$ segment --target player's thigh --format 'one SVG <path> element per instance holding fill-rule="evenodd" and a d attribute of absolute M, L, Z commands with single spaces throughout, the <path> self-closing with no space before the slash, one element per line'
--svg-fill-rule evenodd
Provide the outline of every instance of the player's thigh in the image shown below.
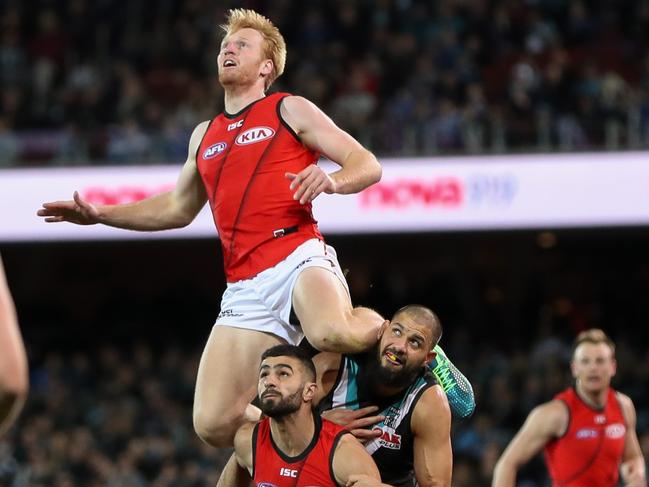
<path fill-rule="evenodd" d="M 268 348 L 285 342 L 278 337 L 271 334 L 259 331 L 221 325 L 213 326 L 212 331 L 202 354 L 199 366 L 196 387 L 194 409 L 203 408 L 209 413 L 235 408 L 239 414 L 256 394 L 257 380 L 261 354 Z"/>
<path fill-rule="evenodd" d="M 348 291 L 338 275 L 325 267 L 313 266 L 301 271 L 295 283 L 292 294 L 292 302 L 294 310 L 299 319 L 304 332 L 308 335 L 311 328 L 317 326 L 327 326 L 344 325 L 351 319 L 353 308 Z"/>

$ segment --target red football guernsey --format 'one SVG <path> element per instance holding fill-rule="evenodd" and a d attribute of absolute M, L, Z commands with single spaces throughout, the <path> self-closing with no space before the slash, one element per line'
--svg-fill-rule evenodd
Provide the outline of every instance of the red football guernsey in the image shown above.
<path fill-rule="evenodd" d="M 567 405 L 569 412 L 569 424 L 565 434 L 547 444 L 544 451 L 546 461 L 554 487 L 613 487 L 617 484 L 626 435 L 626 423 L 614 389 L 609 389 L 605 407 L 601 410 L 595 409 L 585 403 L 571 387 L 554 397 Z"/>
<path fill-rule="evenodd" d="M 322 238 L 312 214 L 311 203 L 303 205 L 293 199 L 293 192 L 289 188 L 290 182 L 285 176 L 286 172 L 298 173 L 318 160 L 319 154 L 305 147 L 294 132 L 280 117 L 280 102 L 288 93 L 275 93 L 254 102 L 236 114 L 222 113 L 211 121 L 196 154 L 197 167 L 203 181 L 221 241 L 226 278 L 229 283 L 250 278 L 284 259 L 303 242 L 312 238 Z"/>
<path fill-rule="evenodd" d="M 307 448 L 299 456 L 289 457 L 279 450 L 272 438 L 270 428 L 270 422 L 268 418 L 261 421 L 256 425 L 253 434 L 253 479 L 256 487 L 304 487 L 308 486 L 329 487 L 334 487 L 338 486 L 333 473 L 333 456 L 338 443 L 341 437 L 348 432 L 343 427 L 314 415 L 315 427 L 313 439 Z"/>

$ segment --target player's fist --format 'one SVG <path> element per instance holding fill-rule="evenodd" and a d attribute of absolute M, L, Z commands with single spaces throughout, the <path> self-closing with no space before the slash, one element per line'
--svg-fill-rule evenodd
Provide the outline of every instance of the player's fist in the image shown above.
<path fill-rule="evenodd" d="M 291 182 L 289 188 L 294 191 L 293 200 L 299 200 L 301 204 L 305 204 L 314 200 L 319 194 L 323 193 L 332 194 L 336 192 L 336 185 L 334 180 L 317 165 L 313 164 L 296 174 L 288 172 L 284 174 Z"/>

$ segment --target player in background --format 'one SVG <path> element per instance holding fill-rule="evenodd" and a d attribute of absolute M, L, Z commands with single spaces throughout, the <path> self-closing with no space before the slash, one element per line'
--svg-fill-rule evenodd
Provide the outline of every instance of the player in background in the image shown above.
<path fill-rule="evenodd" d="M 315 368 L 306 351 L 297 346 L 279 345 L 264 352 L 259 370 L 258 392 L 262 411 L 266 418 L 256 423 L 248 423 L 239 428 L 235 437 L 235 450 L 233 462 L 247 470 L 257 486 L 293 487 L 314 486 L 328 487 L 353 485 L 360 476 L 368 485 L 381 486 L 379 474 L 376 466 L 360 442 L 342 427 L 322 418 L 314 412 L 313 400 L 317 392 Z M 221 475 L 218 485 L 224 487 L 235 485 L 229 473 L 233 471 L 230 465 Z"/>
<path fill-rule="evenodd" d="M 500 458 L 494 471 L 492 487 L 515 487 L 517 470 L 542 449 L 553 487 L 615 487 L 621 472 L 624 487 L 647 487 L 645 465 L 636 432 L 636 414 L 632 399 L 609 386 L 616 372 L 615 345 L 601 329 L 590 329 L 579 334 L 575 340 L 571 365 L 575 385 L 559 394 L 554 399 L 535 408 L 530 414 L 521 429 L 512 440 Z"/>
<path fill-rule="evenodd" d="M 27 359 L 25 349 L 19 328 L 14 303 L 6 279 L 2 261 L 0 257 L 0 436 L 12 425 L 21 409 L 27 396 L 29 385 Z"/>

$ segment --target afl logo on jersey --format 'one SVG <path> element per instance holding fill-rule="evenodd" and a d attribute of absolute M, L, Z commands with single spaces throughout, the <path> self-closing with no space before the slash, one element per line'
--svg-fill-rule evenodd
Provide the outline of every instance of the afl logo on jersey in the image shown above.
<path fill-rule="evenodd" d="M 585 428 L 578 430 L 575 435 L 576 439 L 585 440 L 589 439 L 598 438 L 599 434 L 598 430 L 590 428 Z"/>
<path fill-rule="evenodd" d="M 257 487 L 278 487 L 271 483 L 261 482 L 257 484 Z"/>
<path fill-rule="evenodd" d="M 203 153 L 203 159 L 210 159 L 215 157 L 223 152 L 227 147 L 227 143 L 223 142 L 219 142 L 212 145 L 206 149 Z"/>
<path fill-rule="evenodd" d="M 617 439 L 622 438 L 625 434 L 626 430 L 625 425 L 617 423 L 613 424 L 607 426 L 605 432 L 607 437 L 613 439 Z"/>
<path fill-rule="evenodd" d="M 236 145 L 242 146 L 255 143 L 271 138 L 275 135 L 275 130 L 269 127 L 263 126 L 255 127 L 246 130 L 237 136 L 235 141 Z"/>

